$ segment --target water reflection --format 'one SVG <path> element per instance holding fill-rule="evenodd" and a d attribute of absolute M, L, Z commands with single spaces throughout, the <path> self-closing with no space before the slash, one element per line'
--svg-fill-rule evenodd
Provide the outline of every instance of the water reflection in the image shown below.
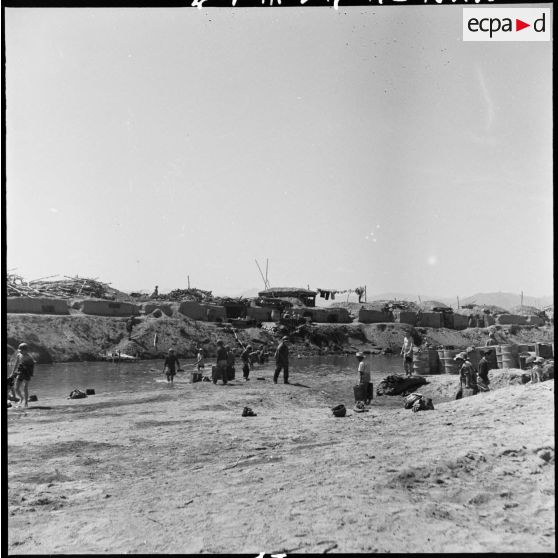
<path fill-rule="evenodd" d="M 59 363 L 48 365 L 36 365 L 35 374 L 30 383 L 30 393 L 36 394 L 39 398 L 52 397 L 66 397 L 75 388 L 83 390 L 90 388 L 94 389 L 97 395 L 125 392 L 145 392 L 167 387 L 166 377 L 162 374 L 163 360 L 150 360 L 131 363 L 92 362 Z M 357 361 L 352 356 L 323 356 L 298 359 L 291 359 L 290 378 L 292 383 L 299 383 L 312 389 L 319 390 L 333 400 L 353 404 L 353 385 L 358 382 Z M 368 356 L 371 373 L 371 379 L 375 387 L 387 374 L 402 373 L 402 363 L 399 356 Z M 180 359 L 184 372 L 178 373 L 175 379 L 176 386 L 183 386 L 190 383 L 190 374 L 194 369 L 194 360 Z M 271 379 L 273 375 L 273 361 L 263 365 L 256 365 L 250 376 L 253 381 L 259 376 Z M 237 378 L 242 377 L 241 366 L 237 363 L 236 368 Z M 210 375 L 210 360 L 203 374 Z"/>

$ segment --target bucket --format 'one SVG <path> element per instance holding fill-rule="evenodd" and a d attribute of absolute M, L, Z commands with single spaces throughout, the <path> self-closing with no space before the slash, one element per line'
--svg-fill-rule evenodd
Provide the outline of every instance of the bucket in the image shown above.
<path fill-rule="evenodd" d="M 192 372 L 191 375 L 191 382 L 194 383 L 202 381 L 202 373 L 198 372 Z"/>
<path fill-rule="evenodd" d="M 355 402 L 362 401 L 366 401 L 364 400 L 368 399 L 367 388 L 364 384 L 358 384 L 353 387 L 354 392 Z"/>
<path fill-rule="evenodd" d="M 429 374 L 430 370 L 429 363 L 429 354 L 427 350 L 422 350 L 418 351 L 413 351 L 413 370 L 414 374 L 421 375 L 425 375 Z"/>
<path fill-rule="evenodd" d="M 459 369 L 456 362 L 454 361 L 454 357 L 461 351 L 455 350 L 451 350 L 445 349 L 438 352 L 442 354 L 440 359 L 443 366 L 443 372 L 447 374 L 459 374 Z"/>
<path fill-rule="evenodd" d="M 271 320 L 274 321 L 279 321 L 281 317 L 281 312 L 277 309 L 275 308 L 271 310 Z"/>
<path fill-rule="evenodd" d="M 517 345 L 498 345 L 496 353 L 499 368 L 519 368 L 518 353 L 518 349 Z"/>

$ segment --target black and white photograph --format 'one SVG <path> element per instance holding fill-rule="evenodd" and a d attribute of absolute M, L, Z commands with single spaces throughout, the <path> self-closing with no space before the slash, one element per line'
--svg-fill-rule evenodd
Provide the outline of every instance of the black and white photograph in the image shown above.
<path fill-rule="evenodd" d="M 4 368 L 2 544 L 5 555 L 240 554 L 261 558 L 314 554 L 555 553 L 553 111 L 553 3 L 443 0 L 172 1 L 166 4 L 2 0 L 3 364 Z"/>

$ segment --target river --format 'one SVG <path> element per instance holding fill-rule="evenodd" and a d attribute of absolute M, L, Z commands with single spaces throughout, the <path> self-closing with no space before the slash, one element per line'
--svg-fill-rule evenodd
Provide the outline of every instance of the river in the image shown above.
<path fill-rule="evenodd" d="M 166 378 L 162 373 L 163 360 L 148 360 L 131 363 L 84 362 L 59 363 L 47 365 L 36 365 L 34 375 L 29 385 L 29 393 L 36 395 L 39 401 L 55 397 L 67 397 L 74 388 L 84 391 L 89 388 L 94 389 L 96 395 L 107 395 L 125 392 L 148 392 L 161 389 L 182 389 L 190 387 L 190 373 L 194 368 L 194 359 L 185 359 L 180 361 L 183 371 L 177 374 L 174 386 L 167 385 Z M 321 391 L 332 401 L 350 405 L 354 404 L 353 385 L 358 381 L 357 362 L 354 356 L 321 356 L 291 359 L 290 370 L 290 380 L 292 384 Z M 379 382 L 388 374 L 403 374 L 402 359 L 398 356 L 374 355 L 367 357 L 375 390 Z M 261 377 L 270 382 L 273 376 L 273 362 L 260 365 L 256 365 L 250 373 L 250 381 L 256 381 Z M 235 383 L 240 384 L 244 382 L 242 378 L 242 365 L 237 362 Z M 208 359 L 204 373 L 210 376 L 210 366 L 214 361 Z M 387 404 L 386 400 L 399 398 L 377 398 Z"/>

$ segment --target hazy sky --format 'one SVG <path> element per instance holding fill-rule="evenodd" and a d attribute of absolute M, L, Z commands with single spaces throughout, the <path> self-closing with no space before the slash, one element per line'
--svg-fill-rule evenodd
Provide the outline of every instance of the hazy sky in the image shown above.
<path fill-rule="evenodd" d="M 366 284 L 369 294 L 392 291 L 453 296 L 500 290 L 542 296 L 553 292 L 552 217 L 552 42 L 462 42 L 462 5 L 331 8 L 121 9 L 6 9 L 6 167 L 7 267 L 29 280 L 56 274 L 97 278 L 125 291 L 186 288 L 188 274 L 192 286 L 222 294 L 235 294 L 263 284 L 254 260 L 269 265 L 270 285 L 347 289 Z"/>

